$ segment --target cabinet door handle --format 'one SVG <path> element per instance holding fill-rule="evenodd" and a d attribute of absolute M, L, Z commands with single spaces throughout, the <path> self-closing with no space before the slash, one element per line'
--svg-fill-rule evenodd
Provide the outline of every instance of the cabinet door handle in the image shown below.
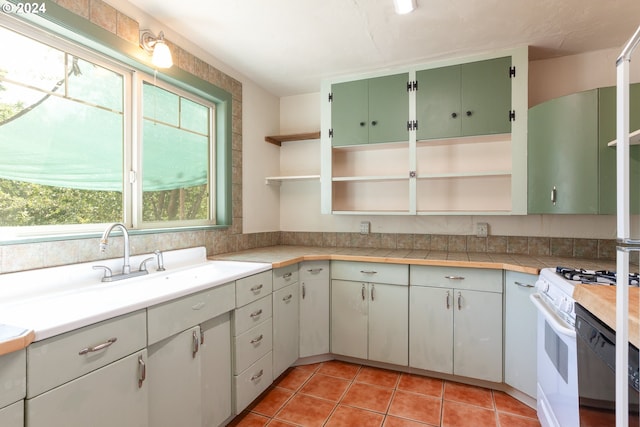
<path fill-rule="evenodd" d="M 451 118 L 455 118 L 453 119 L 457 118 L 457 114 L 456 112 L 452 112 L 451 114 Z"/>
<path fill-rule="evenodd" d="M 521 282 L 515 281 L 514 283 L 518 286 L 526 288 L 532 288 L 536 285 L 529 284 L 527 283 L 523 283 Z"/>
<path fill-rule="evenodd" d="M 289 302 L 287 301 L 291 300 L 292 296 L 292 294 L 290 294 L 286 296 L 281 299 L 285 302 Z"/>
<path fill-rule="evenodd" d="M 262 368 L 258 373 L 253 375 L 250 379 L 252 381 L 254 381 L 262 377 L 264 373 Z"/>
<path fill-rule="evenodd" d="M 372 127 L 373 126 L 376 126 L 378 122 L 374 120 L 374 121 L 371 122 Z"/>
<path fill-rule="evenodd" d="M 447 291 L 446 294 L 446 308 L 449 309 L 450 309 L 450 291 Z"/>
<path fill-rule="evenodd" d="M 302 299 L 305 299 L 306 293 L 306 288 L 304 282 L 302 285 Z"/>
<path fill-rule="evenodd" d="M 307 271 L 312 274 L 316 274 L 322 271 L 324 269 L 322 268 L 316 268 L 312 269 L 308 269 Z"/>
<path fill-rule="evenodd" d="M 263 310 L 262 309 L 258 309 L 250 314 L 250 317 L 253 318 L 260 316 L 263 312 Z"/>
<path fill-rule="evenodd" d="M 371 270 L 361 270 L 360 273 L 365 274 L 374 275 L 372 274 L 377 274 L 377 271 Z"/>
<path fill-rule="evenodd" d="M 469 110 L 467 111 L 466 112 L 466 116 L 468 117 L 472 116 L 473 112 Z"/>
<path fill-rule="evenodd" d="M 557 190 L 555 185 L 551 191 L 551 202 L 554 204 L 552 205 L 556 205 L 557 197 Z"/>
<path fill-rule="evenodd" d="M 362 121 L 358 124 L 362 127 L 363 127 L 367 124 L 363 121 Z"/>
<path fill-rule="evenodd" d="M 78 355 L 84 355 L 90 353 L 99 351 L 109 347 L 117 341 L 117 337 L 113 337 L 102 343 L 91 347 L 87 347 L 79 351 Z"/>
<path fill-rule="evenodd" d="M 292 273 L 290 272 L 283 275 L 284 280 L 285 279 L 287 279 L 291 277 L 292 275 Z"/>
<path fill-rule="evenodd" d="M 204 332 L 201 326 L 200 333 L 200 345 L 203 345 L 204 344 L 204 340 L 205 336 Z"/>
<path fill-rule="evenodd" d="M 375 287 L 372 283 L 371 288 L 371 301 L 374 301 L 375 300 L 374 289 L 375 291 Z"/>
<path fill-rule="evenodd" d="M 251 288 L 249 289 L 253 292 L 256 292 L 262 289 L 263 288 L 263 284 L 259 284 L 259 285 L 254 286 Z"/>
<path fill-rule="evenodd" d="M 463 276 L 454 276 L 451 275 L 447 276 L 443 276 L 447 279 L 454 280 L 463 280 L 466 278 Z"/>
<path fill-rule="evenodd" d="M 192 357 L 195 358 L 197 353 L 199 350 L 199 346 L 200 340 L 196 332 L 197 331 L 193 331 L 192 338 Z"/>
<path fill-rule="evenodd" d="M 458 292 L 457 300 L 458 310 L 461 310 L 462 306 L 461 305 L 462 295 L 461 297 L 461 292 Z"/>
<path fill-rule="evenodd" d="M 138 362 L 138 387 L 141 388 L 146 378 L 146 365 L 145 363 L 142 355 L 139 355 Z"/>
<path fill-rule="evenodd" d="M 250 341 L 250 344 L 254 344 L 258 343 L 263 339 L 263 335 L 262 334 L 260 335 L 259 336 L 255 338 Z"/>
<path fill-rule="evenodd" d="M 361 295 L 363 302 L 365 299 L 365 286 L 363 283 L 361 290 Z"/>

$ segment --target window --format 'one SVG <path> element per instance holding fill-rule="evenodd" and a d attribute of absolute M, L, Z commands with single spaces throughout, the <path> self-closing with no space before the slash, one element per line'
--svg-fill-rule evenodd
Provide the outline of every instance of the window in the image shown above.
<path fill-rule="evenodd" d="M 54 41 L 38 30 L 19 32 L 0 25 L 0 117 L 0 238 L 25 234 L 73 233 L 79 231 L 102 231 L 105 223 L 122 222 L 134 228 L 160 228 L 216 224 L 216 213 L 228 198 L 222 185 L 216 185 L 217 177 L 225 173 L 225 159 L 215 159 L 218 152 L 216 123 L 225 111 L 217 112 L 216 101 L 202 96 L 203 90 L 190 91 L 188 85 L 177 86 L 136 69 L 62 41 Z"/>

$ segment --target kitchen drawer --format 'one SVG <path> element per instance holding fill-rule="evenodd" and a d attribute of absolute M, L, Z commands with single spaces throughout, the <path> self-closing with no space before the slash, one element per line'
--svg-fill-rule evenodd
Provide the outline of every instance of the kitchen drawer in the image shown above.
<path fill-rule="evenodd" d="M 235 367 L 234 372 L 237 376 L 246 369 L 253 363 L 267 353 L 272 351 L 272 319 L 270 318 L 260 324 L 239 336 L 234 338 L 235 350 Z"/>
<path fill-rule="evenodd" d="M 4 407 L 24 398 L 26 391 L 26 350 L 21 350 L 0 356 L 0 408 Z"/>
<path fill-rule="evenodd" d="M 124 357 L 146 347 L 146 320 L 145 309 L 105 321 L 33 343 L 27 349 L 27 397 L 32 397 L 72 380 Z"/>
<path fill-rule="evenodd" d="M 21 400 L 13 404 L 3 408 L 0 405 L 0 426 L 5 427 L 24 427 L 24 400 Z"/>
<path fill-rule="evenodd" d="M 281 268 L 273 269 L 273 290 L 276 290 L 298 281 L 298 263 Z"/>
<path fill-rule="evenodd" d="M 241 307 L 247 304 L 263 297 L 271 293 L 273 280 L 271 271 L 267 271 L 237 280 L 236 283 L 236 307 Z"/>
<path fill-rule="evenodd" d="M 404 285 L 408 285 L 409 276 L 408 269 L 408 265 L 402 264 L 370 263 L 366 262 L 332 261 L 331 266 L 331 278 L 336 279 L 352 281 Z"/>
<path fill-rule="evenodd" d="M 272 375 L 272 353 L 270 351 L 239 375 L 235 376 L 236 406 L 236 414 L 238 414 L 243 410 L 258 396 L 270 386 L 273 380 Z"/>
<path fill-rule="evenodd" d="M 328 281 L 330 272 L 330 267 L 329 269 L 330 261 L 305 261 L 299 265 L 299 277 L 300 281 L 311 280 L 313 279 L 326 280 Z"/>
<path fill-rule="evenodd" d="M 234 283 L 230 282 L 210 289 L 150 307 L 147 311 L 148 321 L 148 344 L 151 345 L 177 333 L 181 332 L 191 327 L 230 311 L 235 308 L 235 288 Z"/>
<path fill-rule="evenodd" d="M 502 270 L 455 267 L 429 266 L 420 266 L 412 265 L 410 272 L 410 282 L 412 286 L 421 286 L 440 287 L 495 292 L 503 293 L 503 287 Z"/>
<path fill-rule="evenodd" d="M 242 334 L 266 320 L 272 317 L 272 296 L 269 295 L 235 310 L 234 317 L 234 336 L 238 336 Z"/>
<path fill-rule="evenodd" d="M 141 362 L 146 360 L 146 350 L 142 350 L 33 398 L 25 401 L 25 425 L 31 427 L 113 427 L 117 426 L 138 427 L 148 426 L 148 381 L 139 382 Z"/>

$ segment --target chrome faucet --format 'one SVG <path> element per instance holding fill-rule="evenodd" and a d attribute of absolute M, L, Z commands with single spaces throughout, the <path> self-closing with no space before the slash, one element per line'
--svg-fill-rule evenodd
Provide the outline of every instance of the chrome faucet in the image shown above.
<path fill-rule="evenodd" d="M 120 223 L 114 223 L 109 226 L 104 232 L 100 241 L 100 251 L 104 253 L 108 245 L 108 238 L 113 229 L 119 227 L 122 231 L 124 239 L 124 257 L 123 262 L 122 275 L 129 275 L 131 271 L 130 268 L 130 247 L 129 236 L 128 231 L 124 224 Z"/>

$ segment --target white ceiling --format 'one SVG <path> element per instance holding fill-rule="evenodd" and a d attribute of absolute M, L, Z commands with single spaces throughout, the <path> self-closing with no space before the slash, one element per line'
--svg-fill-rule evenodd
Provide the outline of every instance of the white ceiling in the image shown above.
<path fill-rule="evenodd" d="M 530 56 L 535 59 L 566 55 L 609 48 L 621 48 L 640 24 L 640 0 L 417 0 L 418 9 L 409 15 L 394 15 L 393 0 L 128 0 L 135 6 L 150 15 L 172 32 L 181 35 L 274 94 L 281 96 L 318 92 L 322 78 L 380 69 L 527 45 L 532 46 Z"/>

